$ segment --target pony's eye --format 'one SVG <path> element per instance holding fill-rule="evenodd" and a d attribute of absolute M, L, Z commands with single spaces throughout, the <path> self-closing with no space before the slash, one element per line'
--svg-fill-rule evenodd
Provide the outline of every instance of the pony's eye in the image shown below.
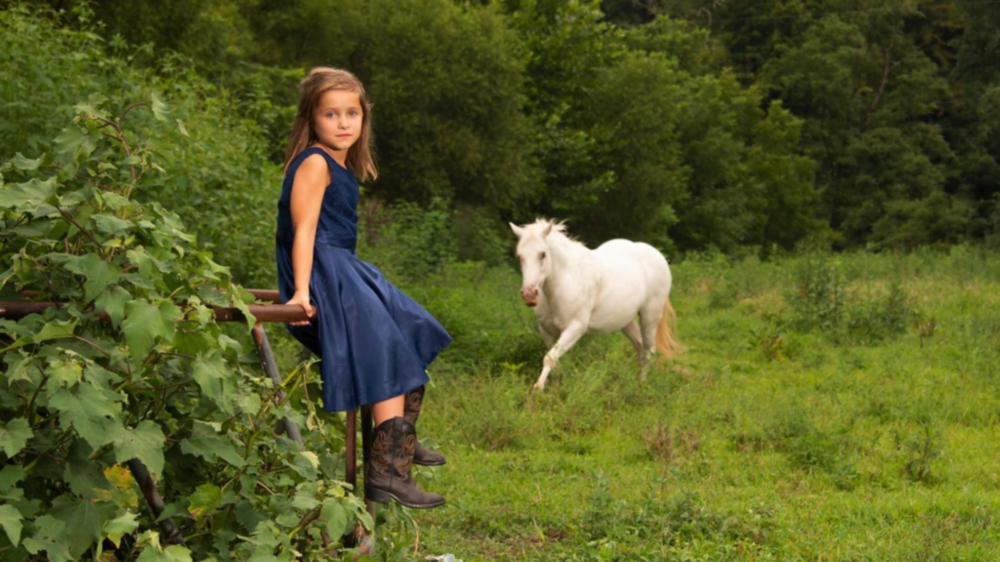
<path fill-rule="evenodd" d="M 540 254 L 539 252 L 539 259 L 541 260 L 545 258 L 546 257 L 546 253 L 545 252 L 541 252 Z"/>

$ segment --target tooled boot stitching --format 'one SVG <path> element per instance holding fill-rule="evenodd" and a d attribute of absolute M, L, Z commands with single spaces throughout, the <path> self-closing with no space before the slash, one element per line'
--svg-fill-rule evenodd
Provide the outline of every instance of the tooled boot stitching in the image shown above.
<path fill-rule="evenodd" d="M 413 480 L 410 471 L 415 448 L 416 438 L 415 434 L 404 435 L 402 440 L 400 453 L 395 457 L 397 474 L 399 475 L 401 480 L 408 481 Z"/>
<path fill-rule="evenodd" d="M 425 385 L 421 386 L 406 393 L 404 401 L 404 419 L 413 426 L 415 426 L 422 407 L 422 401 L 425 394 Z M 438 466 L 446 463 L 445 458 L 439 453 L 425 447 L 417 439 L 416 443 L 413 463 L 428 466 Z"/>
<path fill-rule="evenodd" d="M 368 467 L 365 489 L 366 498 L 381 503 L 387 503 L 390 499 L 394 499 L 401 504 L 413 508 L 429 508 L 444 504 L 445 500 L 440 495 L 423 491 L 415 483 L 410 472 L 412 457 L 416 442 L 415 432 L 412 426 L 400 416 L 383 422 L 376 428 L 372 449 L 372 460 Z"/>
<path fill-rule="evenodd" d="M 372 446 L 372 454 L 371 463 L 377 473 L 381 476 L 388 477 L 388 470 L 390 462 L 387 458 L 391 445 L 391 441 L 386 431 L 379 431 L 375 434 Z"/>
<path fill-rule="evenodd" d="M 404 419 L 410 424 L 415 426 L 422 404 L 425 388 L 423 385 L 405 394 Z"/>

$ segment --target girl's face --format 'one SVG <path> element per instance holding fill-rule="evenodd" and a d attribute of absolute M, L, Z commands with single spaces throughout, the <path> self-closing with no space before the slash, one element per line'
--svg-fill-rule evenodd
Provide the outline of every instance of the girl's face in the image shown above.
<path fill-rule="evenodd" d="M 357 141 L 361 134 L 363 121 L 363 111 L 358 94 L 348 90 L 329 90 L 322 94 L 313 113 L 313 129 L 320 143 L 335 154 L 340 154 L 346 157 L 347 150 Z"/>

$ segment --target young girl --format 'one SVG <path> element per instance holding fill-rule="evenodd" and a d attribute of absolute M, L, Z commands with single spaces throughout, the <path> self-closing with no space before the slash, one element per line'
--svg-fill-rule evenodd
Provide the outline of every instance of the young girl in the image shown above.
<path fill-rule="evenodd" d="M 322 403 L 325 411 L 345 411 L 372 404 L 375 426 L 371 459 L 365 477 L 365 498 L 385 504 L 390 498 L 415 509 L 443 505 L 444 497 L 420 490 L 410 477 L 410 464 L 444 464 L 444 457 L 419 445 L 414 427 L 428 378 L 424 369 L 452 339 L 436 320 L 419 305 L 387 281 L 377 269 L 355 257 L 357 224 L 358 178 L 364 181 L 378 176 L 373 159 L 370 110 L 362 84 L 354 75 L 344 70 L 321 67 L 312 69 L 300 84 L 300 102 L 286 154 L 283 189 L 277 206 L 276 255 L 280 297 L 285 304 L 303 306 L 311 321 L 288 324 L 292 335 L 321 358 Z"/>

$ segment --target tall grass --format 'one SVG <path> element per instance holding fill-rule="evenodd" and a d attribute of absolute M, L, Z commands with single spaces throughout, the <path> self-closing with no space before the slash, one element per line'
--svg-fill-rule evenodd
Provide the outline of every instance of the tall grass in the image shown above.
<path fill-rule="evenodd" d="M 804 254 L 767 260 L 698 256 L 672 266 L 679 336 L 688 350 L 675 360 L 656 364 L 643 384 L 631 345 L 619 334 L 586 337 L 564 356 L 543 393 L 530 392 L 546 353 L 530 310 L 518 299 L 519 275 L 514 267 L 445 260 L 424 277 L 402 274 L 389 254 L 362 248 L 361 257 L 382 266 L 391 279 L 439 318 L 456 339 L 433 365 L 418 433 L 448 456 L 448 465 L 416 472 L 420 485 L 445 494 L 447 506 L 427 512 L 382 508 L 378 559 L 391 560 L 451 553 L 464 560 L 995 560 L 1000 543 L 1000 457 L 994 450 L 1000 431 L 1000 396 L 996 391 L 1000 366 L 1000 257 L 972 247 L 956 247 L 948 253 L 872 254 Z"/>
<path fill-rule="evenodd" d="M 631 346 L 619 334 L 586 338 L 565 356 L 544 394 L 529 392 L 545 352 L 530 312 L 517 301 L 518 274 L 511 268 L 482 269 L 465 263 L 448 266 L 435 279 L 406 287 L 457 335 L 456 342 L 434 366 L 420 431 L 435 441 L 450 459 L 425 485 L 445 494 L 450 503 L 440 510 L 412 514 L 420 524 L 420 553 L 452 552 L 465 560 L 535 560 L 988 559 L 995 556 L 1000 537 L 996 524 L 1000 457 L 993 453 L 1000 403 L 995 388 L 997 348 L 1000 343 L 1000 258 L 961 246 L 948 253 L 800 255 L 765 262 L 708 257 L 674 265 L 674 301 L 686 354 L 657 366 L 642 385 Z"/>

